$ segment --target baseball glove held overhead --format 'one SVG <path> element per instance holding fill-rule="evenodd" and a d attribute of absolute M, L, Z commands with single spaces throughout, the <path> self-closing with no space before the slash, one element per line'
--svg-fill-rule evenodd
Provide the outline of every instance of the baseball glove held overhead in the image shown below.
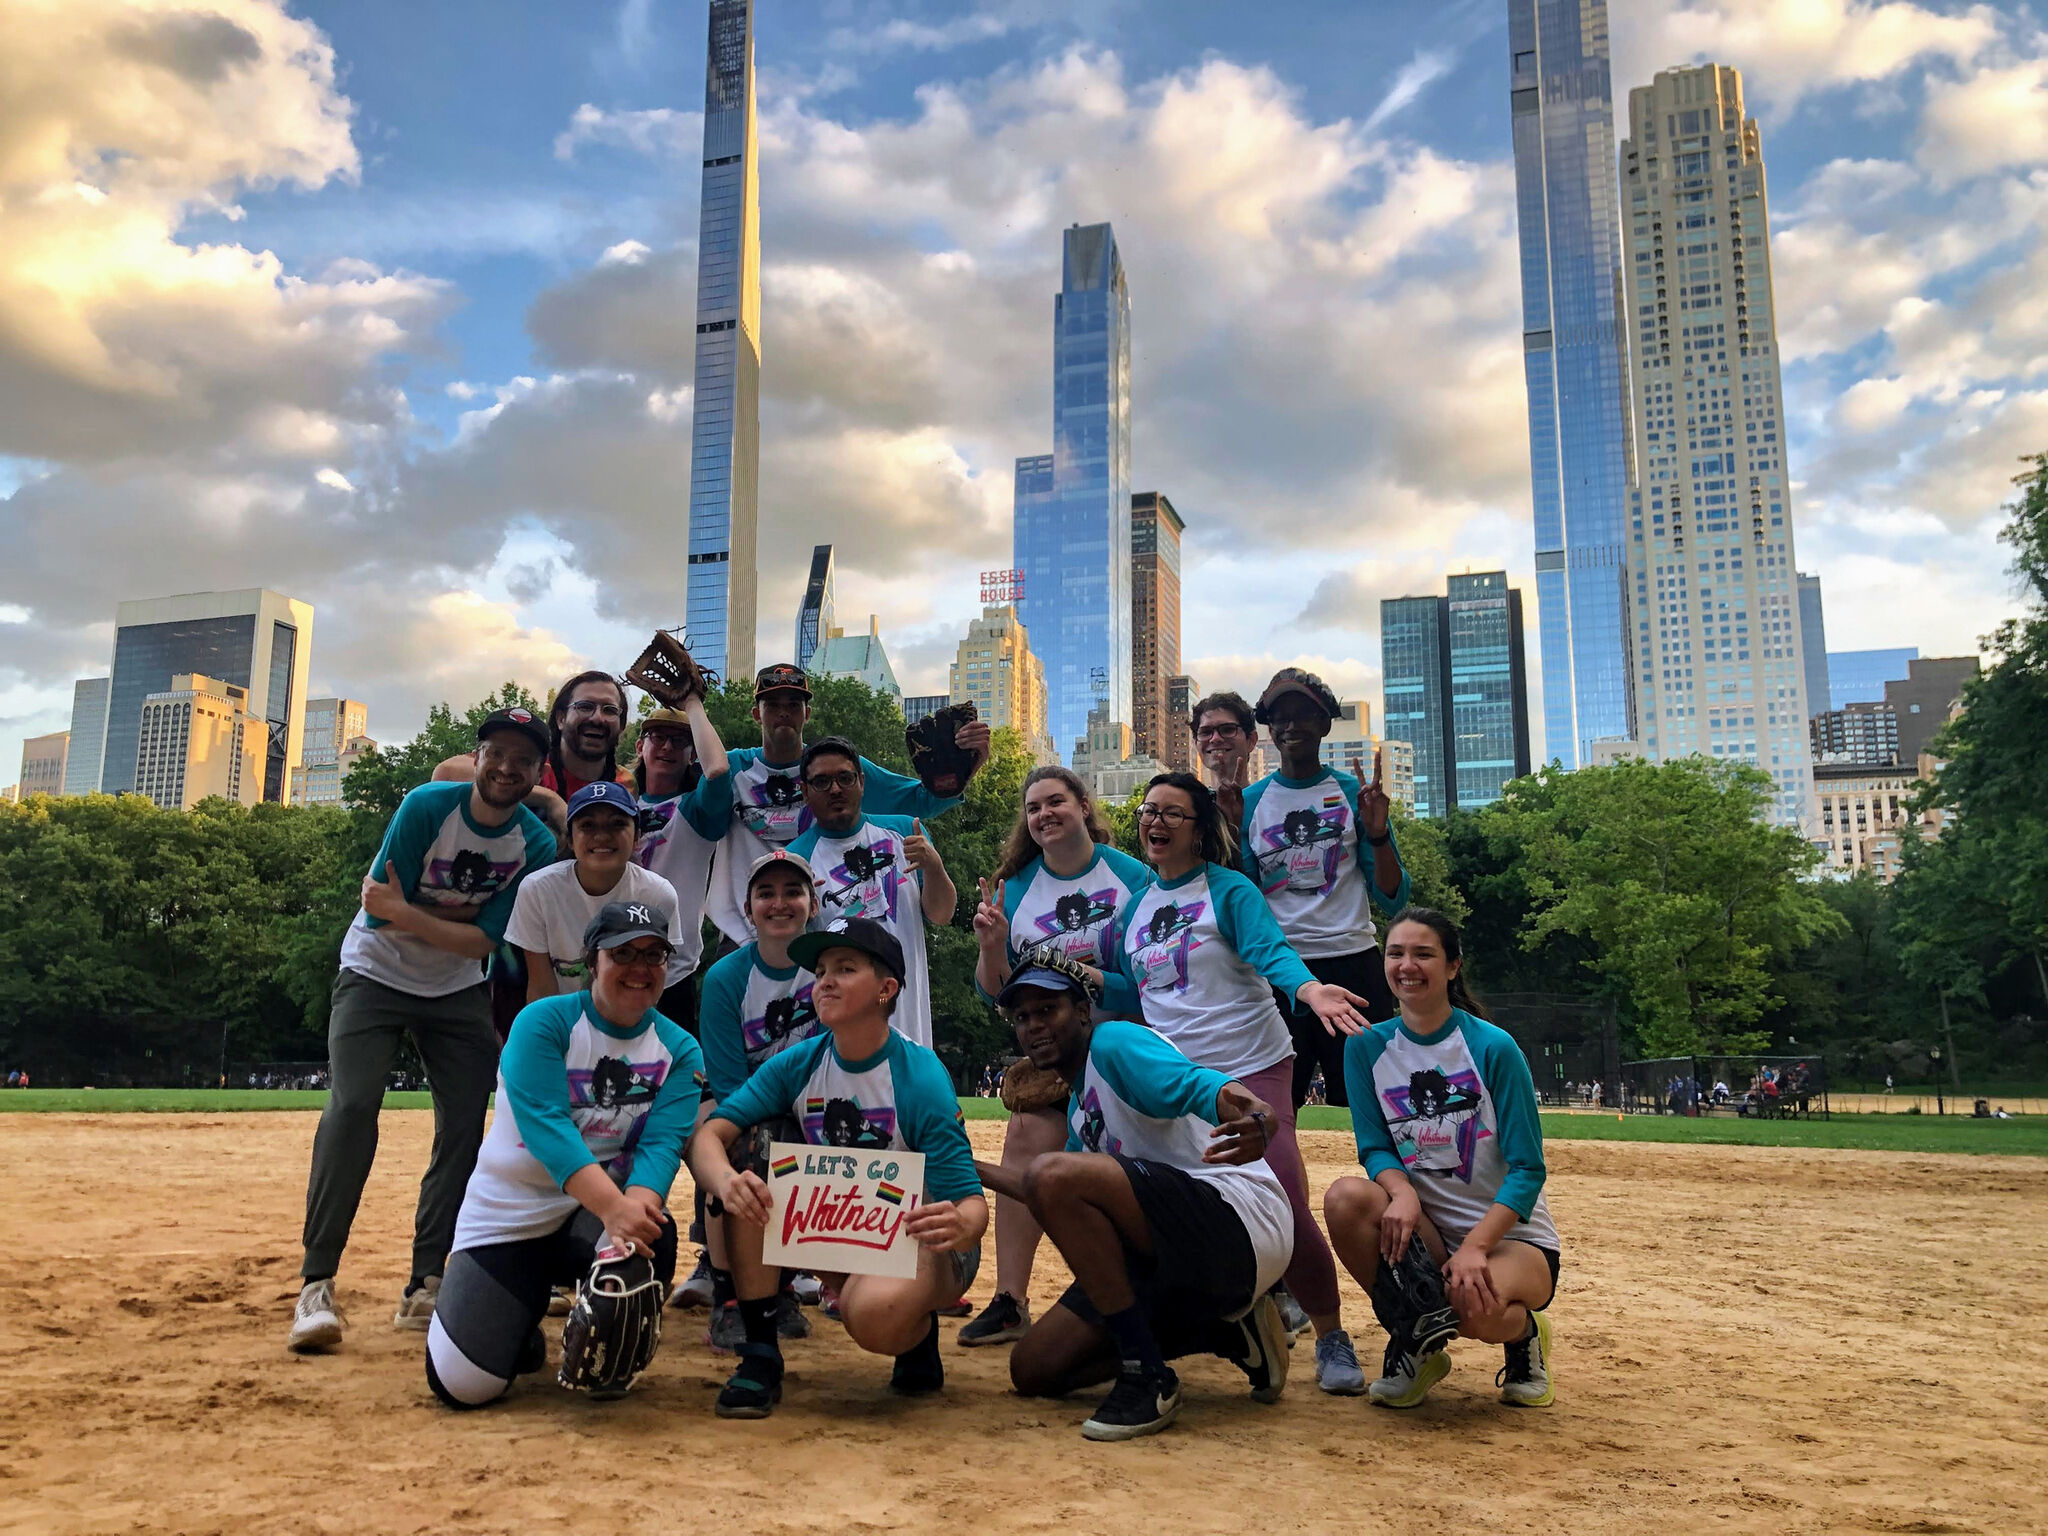
<path fill-rule="evenodd" d="M 978 719 L 976 707 L 971 700 L 938 709 L 909 727 L 906 732 L 906 742 L 914 773 L 929 791 L 945 799 L 959 796 L 978 763 L 975 754 L 956 745 L 958 730 Z"/>
<path fill-rule="evenodd" d="M 705 697 L 717 680 L 714 675 L 701 667 L 690 654 L 679 630 L 656 631 L 649 644 L 624 674 L 626 681 L 641 688 L 667 708 L 680 708 L 690 696 Z"/>

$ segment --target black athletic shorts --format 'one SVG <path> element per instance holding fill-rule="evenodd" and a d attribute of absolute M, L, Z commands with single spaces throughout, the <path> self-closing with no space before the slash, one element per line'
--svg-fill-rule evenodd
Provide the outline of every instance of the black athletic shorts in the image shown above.
<path fill-rule="evenodd" d="M 1546 1309 L 1555 1298 L 1560 1272 L 1560 1251 L 1537 1244 L 1532 1244 L 1543 1255 L 1548 1267 L 1552 1282 L 1552 1292 L 1550 1298 L 1540 1307 L 1533 1309 L 1540 1311 Z"/>
<path fill-rule="evenodd" d="M 1188 1331 L 1245 1313 L 1257 1298 L 1257 1263 L 1253 1245 L 1240 1217 L 1211 1183 L 1165 1164 L 1113 1154 L 1128 1176 L 1152 1237 L 1153 1253 L 1140 1255 L 1125 1244 L 1126 1268 L 1133 1287 L 1157 1334 Z M 1077 1282 L 1064 1293 L 1059 1303 L 1089 1323 L 1101 1324 L 1101 1316 Z"/>
<path fill-rule="evenodd" d="M 1312 1010 L 1298 1005 L 1274 988 L 1274 996 L 1286 1020 L 1295 1052 L 1292 1091 L 1293 1106 L 1298 1110 L 1305 1101 L 1317 1065 L 1322 1066 L 1327 1104 L 1336 1107 L 1348 1107 L 1348 1093 L 1342 1065 L 1348 1036 L 1330 1033 Z M 1395 1017 L 1399 1010 L 1385 977 L 1383 952 L 1378 946 L 1352 954 L 1304 960 L 1315 979 L 1340 986 L 1368 1000 L 1366 1015 L 1373 1024 Z"/>

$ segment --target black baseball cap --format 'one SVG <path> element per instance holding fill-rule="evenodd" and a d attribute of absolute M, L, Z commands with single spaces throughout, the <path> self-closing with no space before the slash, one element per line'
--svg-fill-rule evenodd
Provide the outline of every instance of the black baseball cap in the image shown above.
<path fill-rule="evenodd" d="M 761 668 L 757 674 L 753 697 L 757 700 L 772 692 L 793 691 L 808 699 L 812 694 L 805 671 L 793 664 L 783 663 Z"/>
<path fill-rule="evenodd" d="M 793 940 L 789 947 L 790 958 L 799 966 L 814 972 L 823 953 L 834 948 L 851 948 L 872 956 L 900 983 L 905 979 L 905 962 L 901 944 L 887 928 L 871 919 L 860 917 L 843 917 L 834 920 L 826 929 L 806 933 Z"/>
<path fill-rule="evenodd" d="M 1047 950 L 1027 950 L 1020 958 L 997 998 L 998 1007 L 1008 1008 L 1016 1001 L 1016 994 L 1026 990 L 1042 990 L 1055 993 L 1066 991 L 1074 993 L 1084 1002 L 1092 1005 L 1096 998 L 1096 992 L 1079 966 L 1066 957 Z"/>
<path fill-rule="evenodd" d="M 642 937 L 652 936 L 670 944 L 670 915 L 665 908 L 645 902 L 612 902 L 606 904 L 588 924 L 583 935 L 584 949 L 611 949 Z"/>
<path fill-rule="evenodd" d="M 522 706 L 512 706 L 494 711 L 478 724 L 475 737 L 480 744 L 495 734 L 505 731 L 517 731 L 533 743 L 544 756 L 550 751 L 552 743 L 548 727 L 536 714 Z"/>

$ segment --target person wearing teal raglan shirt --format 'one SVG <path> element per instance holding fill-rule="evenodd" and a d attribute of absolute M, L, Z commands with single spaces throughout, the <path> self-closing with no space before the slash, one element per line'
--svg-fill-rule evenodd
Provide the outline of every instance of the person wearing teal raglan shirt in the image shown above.
<path fill-rule="evenodd" d="M 1382 759 L 1376 750 L 1370 784 L 1320 762 L 1320 749 L 1341 707 L 1332 690 L 1314 673 L 1289 666 L 1275 674 L 1255 706 L 1255 721 L 1266 726 L 1280 758 L 1280 768 L 1244 789 L 1238 865 L 1264 893 L 1285 936 L 1316 977 L 1367 998 L 1366 1016 L 1376 1022 L 1394 1017 L 1398 1005 L 1387 987 L 1372 911 L 1395 917 L 1410 899 L 1410 883 L 1390 826 L 1391 803 L 1382 784 Z M 1313 1013 L 1280 999 L 1296 1051 L 1291 1098 L 1297 1111 L 1306 1098 L 1316 1067 L 1322 1068 L 1329 1104 L 1345 1105 L 1343 1036 L 1326 1031 Z"/>
<path fill-rule="evenodd" d="M 1240 1082 L 1194 1063 L 1156 1032 L 1125 1020 L 1096 1021 L 1089 973 L 1057 954 L 1027 954 L 1000 993 L 1000 1004 L 1029 1058 L 1072 1084 L 1064 1146 L 1022 1170 L 977 1164 L 987 1186 L 1030 1204 L 1076 1280 L 1012 1353 L 1011 1384 L 1022 1395 L 1056 1397 L 1110 1379 L 1117 1384 L 1082 1427 L 1090 1440 L 1125 1440 L 1160 1432 L 1179 1414 L 1179 1381 L 1167 1360 L 1188 1354 L 1217 1353 L 1245 1369 L 1255 1400 L 1271 1404 L 1284 1391 L 1290 1343 L 1268 1291 L 1288 1262 L 1294 1234 L 1288 1198 L 1265 1158 L 1277 1124 L 1275 1111 Z"/>
<path fill-rule="evenodd" d="M 689 1136 L 708 1108 L 701 1052 L 691 1036 L 657 1010 L 672 949 L 668 914 L 634 901 L 601 907 L 582 935 L 589 989 L 545 998 L 521 1010 L 508 1035 L 498 1073 L 498 1108 L 462 1202 L 452 1252 L 428 1334 L 425 1364 L 429 1387 L 449 1407 L 475 1408 L 503 1397 L 515 1377 L 541 1368 L 547 1356 L 540 1324 L 552 1289 L 584 1278 L 602 1249 L 617 1245 L 651 1262 L 652 1280 L 664 1295 L 675 1266 L 678 1235 L 665 1206 Z"/>
<path fill-rule="evenodd" d="M 1385 947 L 1388 980 L 1400 1003 L 1400 1016 L 1350 1039 L 1345 1050 L 1353 1127 L 1365 1176 L 1336 1180 L 1323 1204 L 1335 1251 L 1370 1297 L 1389 1338 L 1382 1376 L 1368 1388 L 1374 1403 L 1413 1408 L 1451 1368 L 1446 1345 L 1454 1335 L 1504 1346 L 1505 1360 L 1496 1380 L 1505 1404 L 1540 1408 L 1555 1400 L 1549 1369 L 1552 1333 L 1547 1313 L 1559 1275 L 1559 1240 L 1543 1194 L 1546 1172 L 1536 1094 L 1527 1061 L 1513 1037 L 1484 1019 L 1463 981 L 1460 935 L 1454 923 L 1431 909 L 1411 907 L 1390 926 Z"/>
<path fill-rule="evenodd" d="M 482 965 L 503 937 L 521 881 L 555 858 L 555 837 L 523 802 L 539 782 L 549 745 L 548 729 L 531 711 L 515 706 L 494 712 L 479 724 L 473 781 L 422 784 L 403 799 L 362 884 L 362 908 L 343 939 L 328 1026 L 331 1090 L 314 1139 L 303 1236 L 302 1286 L 288 1343 L 296 1352 L 322 1350 L 340 1343 L 343 1328 L 333 1283 L 374 1158 L 383 1093 L 402 1038 L 410 1036 L 427 1070 L 436 1116 L 436 1133 L 417 1208 L 411 1275 L 393 1322 L 400 1330 L 427 1330 L 464 1190 L 477 1156 L 499 1052 Z"/>
<path fill-rule="evenodd" d="M 1137 991 L 1110 955 L 1115 916 L 1132 894 L 1153 883 L 1151 869 L 1117 848 L 1092 794 L 1073 771 L 1057 764 L 1033 768 L 1023 784 L 1021 810 L 992 875 L 983 881 L 973 924 L 979 952 L 973 981 L 979 994 L 991 1003 L 1025 951 L 1055 953 L 1083 967 L 1100 1001 L 1098 1018 L 1135 1018 L 1138 1011 Z M 999 1193 L 996 1204 L 997 1291 L 982 1312 L 959 1330 L 958 1342 L 966 1348 L 1014 1343 L 1030 1329 L 1029 1286 L 1041 1233 L 1027 1205 Z M 1039 1156 L 1064 1144 L 1067 1083 L 1025 1056 L 1005 1069 L 1000 1096 L 1010 1114 L 1005 1130 L 1001 1165 L 1020 1172 Z"/>
<path fill-rule="evenodd" d="M 812 691 L 806 673 L 798 666 L 782 663 L 761 668 L 755 680 L 753 717 L 761 727 L 762 746 L 728 750 L 733 800 L 732 821 L 714 855 L 707 912 L 722 934 L 721 955 L 754 937 L 744 914 L 746 873 L 763 853 L 788 846 L 814 823 L 802 790 L 801 771 L 805 727 L 810 720 Z M 858 757 L 863 787 L 861 809 L 877 815 L 931 818 L 960 805 L 960 797 L 940 797 L 919 781 Z M 987 722 L 976 721 L 959 729 L 955 744 L 977 754 L 977 772 L 990 753 L 991 733 Z"/>
<path fill-rule="evenodd" d="M 1364 998 L 1316 978 L 1292 949 L 1256 885 L 1232 867 L 1229 834 L 1213 792 L 1190 773 L 1166 773 L 1151 779 L 1138 814 L 1140 846 L 1158 881 L 1132 898 L 1117 919 L 1116 963 L 1138 988 L 1144 1020 L 1199 1065 L 1224 1073 L 1278 1109 L 1278 1121 L 1267 1159 L 1287 1191 L 1295 1223 L 1295 1244 L 1285 1284 L 1315 1329 L 1319 1387 L 1330 1392 L 1359 1393 L 1366 1386 L 1342 1323 L 1335 1263 L 1313 1216 L 1290 1096 L 1294 1050 L 1275 993 L 1312 1012 L 1329 1030 L 1354 1033 L 1366 1027 Z"/>
<path fill-rule="evenodd" d="M 949 923 L 957 906 L 958 892 L 921 820 L 915 817 L 874 815 L 866 812 L 862 759 L 852 742 L 827 736 L 805 747 L 801 760 L 802 788 L 813 824 L 788 846 L 791 852 L 806 860 L 816 875 L 820 922 L 851 916 L 872 919 L 891 931 L 905 954 L 903 994 L 891 1018 L 892 1027 L 924 1047 L 932 1044 L 932 1019 L 925 928 Z"/>
<path fill-rule="evenodd" d="M 815 1035 L 820 1028 L 812 998 L 815 978 L 791 957 L 788 946 L 807 931 L 818 910 L 813 873 L 805 860 L 782 848 L 762 855 L 748 874 L 745 912 L 758 937 L 715 963 L 704 979 L 698 1026 L 714 1103 L 730 1101 L 765 1062 Z M 705 1221 L 706 1248 L 696 1273 L 677 1286 L 671 1304 L 682 1308 L 710 1306 L 713 1311 L 706 1339 L 715 1352 L 732 1353 L 745 1338 L 724 1241 L 724 1222 Z M 779 1338 L 804 1338 L 810 1330 L 792 1285 L 785 1283 L 776 1296 L 776 1327 Z M 743 1164 L 765 1175 L 766 1160 L 749 1156 Z M 801 1136 L 785 1126 L 770 1139 L 799 1140 Z"/>
<path fill-rule="evenodd" d="M 765 1061 L 734 1096 L 720 1103 L 690 1144 L 691 1171 L 724 1213 L 744 1335 L 739 1366 L 714 1404 L 721 1418 L 767 1418 L 782 1395 L 783 1367 L 774 1314 L 779 1272 L 763 1261 L 764 1230 L 774 1211 L 768 1184 L 733 1152 L 740 1139 L 789 1120 L 809 1145 L 881 1152 L 900 1150 L 924 1154 L 924 1187 L 904 1218 L 902 1231 L 919 1245 L 915 1276 L 819 1275 L 837 1294 L 840 1320 L 859 1349 L 896 1357 L 890 1387 L 901 1395 L 927 1395 L 944 1387 L 937 1312 L 958 1302 L 978 1270 L 988 1210 L 950 1077 L 935 1053 L 891 1027 L 890 1015 L 904 996 L 905 955 L 893 932 L 872 918 L 841 917 L 791 943 L 790 958 L 816 977 L 812 997 L 823 1032 Z"/>

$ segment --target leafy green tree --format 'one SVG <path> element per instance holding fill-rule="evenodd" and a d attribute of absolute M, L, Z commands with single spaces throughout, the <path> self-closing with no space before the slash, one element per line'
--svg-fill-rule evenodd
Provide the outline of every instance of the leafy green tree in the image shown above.
<path fill-rule="evenodd" d="M 1761 818 L 1773 784 L 1761 770 L 1695 758 L 1659 764 L 1637 760 L 1567 773 L 1555 767 L 1511 785 L 1496 809 L 1522 847 L 1527 885 L 1536 904 L 1523 941 L 1533 946 L 1555 932 L 1582 936 L 1595 946 L 1587 964 L 1624 985 L 1646 1050 L 1659 1055 L 1760 1048 L 1766 1040 L 1754 1026 L 1773 1001 L 1769 961 L 1802 948 L 1843 921 L 1801 877 L 1813 871 L 1820 855 L 1794 829 L 1769 826 Z"/>
<path fill-rule="evenodd" d="M 1389 824 L 1411 883 L 1411 904 L 1440 910 L 1462 926 L 1470 914 L 1468 903 L 1455 878 L 1449 854 L 1450 833 L 1443 823 L 1414 816 L 1407 807 L 1397 804 L 1393 806 Z"/>

